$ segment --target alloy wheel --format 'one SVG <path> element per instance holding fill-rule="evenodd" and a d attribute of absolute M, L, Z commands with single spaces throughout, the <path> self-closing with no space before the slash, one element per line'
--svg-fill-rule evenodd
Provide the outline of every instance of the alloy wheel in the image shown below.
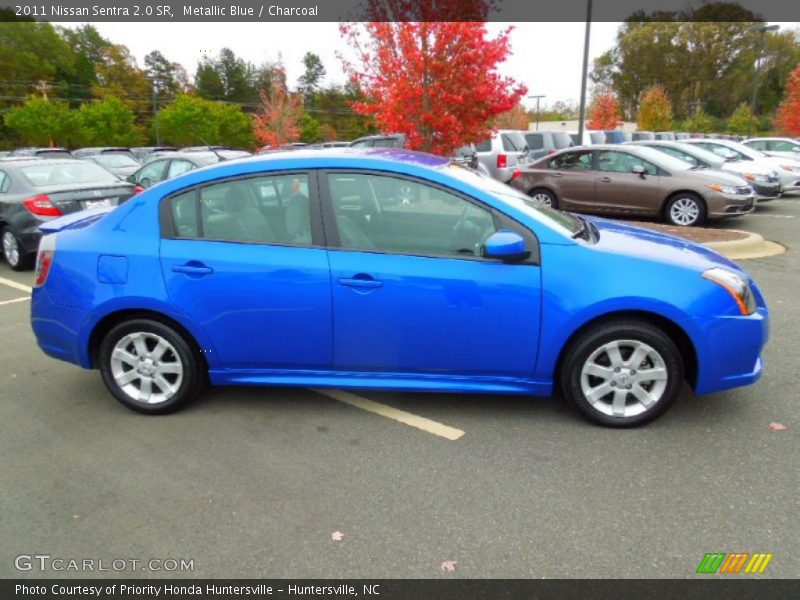
<path fill-rule="evenodd" d="M 552 206 L 552 203 L 550 195 L 542 192 L 537 192 L 531 196 L 532 200 L 539 202 L 549 207 Z"/>
<path fill-rule="evenodd" d="M 676 199 L 676 201 L 670 206 L 670 217 L 673 222 L 679 225 L 688 226 L 694 224 L 698 219 L 700 215 L 700 207 L 695 199 L 687 197 Z"/>
<path fill-rule="evenodd" d="M 174 396 L 179 389 L 183 378 L 184 368 L 178 353 L 172 344 L 160 335 L 150 332 L 135 332 L 124 336 L 115 345 L 111 353 L 110 360 L 111 373 L 115 382 L 128 397 L 135 401 L 150 404 L 157 404 L 165 402 Z"/>
<path fill-rule="evenodd" d="M 15 266 L 19 263 L 20 255 L 18 242 L 14 234 L 10 230 L 6 230 L 3 234 L 2 242 L 4 258 L 10 266 Z"/>
<path fill-rule="evenodd" d="M 616 340 L 604 344 L 591 353 L 585 362 L 581 371 L 580 384 L 583 395 L 593 408 L 603 414 L 614 417 L 634 417 L 651 409 L 664 395 L 668 382 L 668 373 L 664 358 L 653 347 L 638 340 Z"/>

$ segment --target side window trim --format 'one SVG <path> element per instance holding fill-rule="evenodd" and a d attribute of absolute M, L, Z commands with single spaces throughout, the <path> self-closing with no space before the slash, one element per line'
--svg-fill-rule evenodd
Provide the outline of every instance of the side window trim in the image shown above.
<path fill-rule="evenodd" d="M 326 247 L 331 250 L 349 252 L 361 252 L 375 254 L 383 254 L 459 260 L 467 260 L 498 263 L 499 261 L 478 256 L 451 254 L 426 254 L 376 249 L 353 249 L 342 247 L 331 196 L 328 175 L 338 173 L 358 175 L 388 176 L 406 180 L 436 188 L 451 194 L 479 208 L 490 212 L 496 229 L 512 229 L 521 235 L 527 242 L 531 241 L 530 255 L 527 259 L 514 264 L 525 265 L 540 265 L 540 252 L 538 240 L 534 232 L 508 215 L 462 192 L 437 183 L 396 172 L 364 169 L 331 168 L 318 170 L 319 182 L 318 190 L 321 208 L 322 222 L 326 240 Z"/>
<path fill-rule="evenodd" d="M 298 248 L 327 248 L 326 239 L 321 211 L 319 177 L 317 169 L 289 169 L 291 170 L 271 171 L 250 173 L 217 179 L 209 180 L 174 191 L 160 199 L 158 211 L 160 238 L 193 242 L 195 241 L 276 246 Z M 201 212 L 201 190 L 205 187 L 235 181 L 267 177 L 276 177 L 297 174 L 306 174 L 308 183 L 310 216 L 311 222 L 312 243 L 305 245 L 277 243 L 268 243 L 245 240 L 226 240 L 204 239 Z M 179 237 L 170 205 L 172 199 L 190 191 L 195 193 L 195 214 L 197 222 L 198 237 Z"/>

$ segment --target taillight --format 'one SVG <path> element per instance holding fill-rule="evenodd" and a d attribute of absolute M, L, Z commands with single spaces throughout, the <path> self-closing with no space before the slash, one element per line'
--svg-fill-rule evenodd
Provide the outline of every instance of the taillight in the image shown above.
<path fill-rule="evenodd" d="M 550 155 L 555 154 L 557 151 L 554 149 L 549 149 L 547 154 Z"/>
<path fill-rule="evenodd" d="M 136 185 L 134 189 L 134 195 L 137 194 L 144 192 L 146 190 L 142 186 Z"/>
<path fill-rule="evenodd" d="M 518 170 L 520 169 L 515 169 L 513 173 L 512 174 L 511 180 L 515 180 L 522 176 L 522 171 Z"/>
<path fill-rule="evenodd" d="M 43 236 L 40 241 L 40 245 L 38 250 L 35 270 L 34 275 L 34 287 L 41 287 L 45 283 L 47 279 L 54 260 L 55 252 L 56 235 L 52 234 Z"/>
<path fill-rule="evenodd" d="M 503 154 L 498 154 L 497 159 L 497 163 L 496 161 L 497 168 L 505 168 L 507 165 L 507 155 Z"/>
<path fill-rule="evenodd" d="M 61 216 L 62 214 L 59 208 L 53 204 L 47 195 L 43 194 L 25 199 L 22 203 L 32 214 L 40 216 Z"/>

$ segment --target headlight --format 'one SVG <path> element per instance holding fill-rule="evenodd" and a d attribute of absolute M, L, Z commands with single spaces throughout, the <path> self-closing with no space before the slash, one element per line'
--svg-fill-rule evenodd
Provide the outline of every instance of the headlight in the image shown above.
<path fill-rule="evenodd" d="M 748 181 L 753 182 L 765 183 L 769 181 L 768 177 L 766 175 L 746 173 L 745 172 L 744 176 Z M 777 173 L 775 175 L 777 178 Z"/>
<path fill-rule="evenodd" d="M 739 275 L 726 269 L 717 267 L 707 270 L 701 276 L 723 287 L 734 299 L 742 315 L 748 315 L 752 314 L 756 311 L 757 307 L 755 299 L 748 282 Z"/>
<path fill-rule="evenodd" d="M 790 165 L 781 165 L 782 168 L 787 171 L 794 173 L 800 173 L 800 166 Z"/>
<path fill-rule="evenodd" d="M 708 187 L 716 192 L 727 194 L 731 194 L 735 195 L 737 192 L 735 187 L 733 186 L 718 184 L 709 184 Z"/>

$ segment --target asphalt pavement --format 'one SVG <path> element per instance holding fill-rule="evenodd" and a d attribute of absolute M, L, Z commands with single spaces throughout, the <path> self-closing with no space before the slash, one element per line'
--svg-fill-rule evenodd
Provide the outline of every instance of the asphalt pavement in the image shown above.
<path fill-rule="evenodd" d="M 125 409 L 105 390 L 99 374 L 48 358 L 37 347 L 29 326 L 27 292 L 8 283 L 30 285 L 31 273 L 17 274 L 0 263 L 0 577 L 109 576 L 159 577 L 376 578 L 636 578 L 691 577 L 707 552 L 766 552 L 774 555 L 762 577 L 797 577 L 800 554 L 799 376 L 800 195 L 761 205 L 755 214 L 713 225 L 754 231 L 789 248 L 784 255 L 741 262 L 763 289 L 771 311 L 772 336 L 765 352 L 766 374 L 755 386 L 697 398 L 687 390 L 664 418 L 636 430 L 609 430 L 585 423 L 557 398 L 379 393 L 357 394 L 387 408 L 384 414 L 302 388 L 216 388 L 186 410 L 166 417 L 145 417 Z M 193 571 L 161 571 L 127 566 L 119 572 L 17 571 L 14 557 L 39 554 L 67 560 L 192 560 Z M 396 408 L 464 433 L 450 438 L 400 421 Z M 782 432 L 769 428 L 773 421 L 787 426 Z"/>

